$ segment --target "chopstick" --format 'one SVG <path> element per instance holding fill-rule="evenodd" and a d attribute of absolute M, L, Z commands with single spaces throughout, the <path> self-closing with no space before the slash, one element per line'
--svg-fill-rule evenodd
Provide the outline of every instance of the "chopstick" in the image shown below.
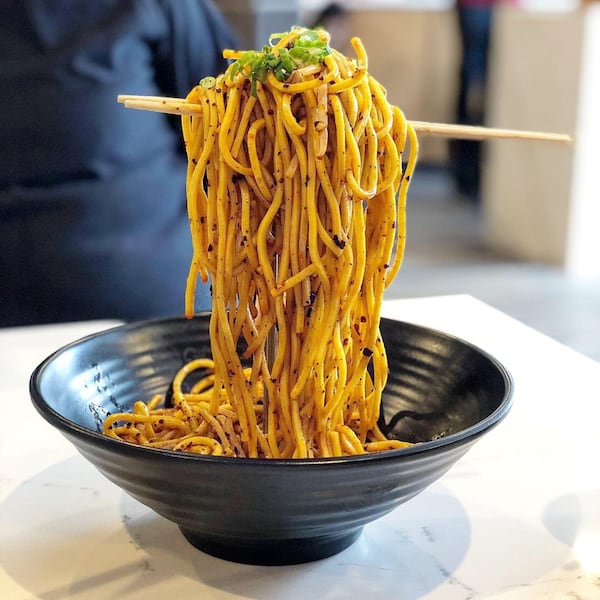
<path fill-rule="evenodd" d="M 552 133 L 522 130 L 494 128 L 453 124 L 432 123 L 420 121 L 411 121 L 411 123 L 418 133 L 444 136 L 459 139 L 484 140 L 485 139 L 512 139 L 535 140 L 554 142 L 570 143 L 574 141 L 573 137 L 567 134 Z"/>
<path fill-rule="evenodd" d="M 179 98 L 152 96 L 148 96 L 126 95 L 122 94 L 117 97 L 117 101 L 123 104 L 126 108 L 165 113 L 165 114 L 188 115 L 200 114 L 203 111 L 201 105 Z"/>
<path fill-rule="evenodd" d="M 458 139 L 472 140 L 503 139 L 540 140 L 538 141 L 569 143 L 573 142 L 574 138 L 567 134 L 552 133 L 532 131 L 471 126 L 455 124 L 433 123 L 421 121 L 410 121 L 417 133 L 442 136 Z M 154 96 L 122 95 L 117 96 L 117 101 L 123 104 L 126 108 L 180 115 L 190 115 L 199 114 L 203 111 L 201 105 L 179 98 Z"/>

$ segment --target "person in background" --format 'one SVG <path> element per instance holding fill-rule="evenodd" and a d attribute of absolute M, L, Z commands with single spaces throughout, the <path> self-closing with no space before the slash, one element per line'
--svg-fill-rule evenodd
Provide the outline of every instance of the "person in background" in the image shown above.
<path fill-rule="evenodd" d="M 456 113 L 458 124 L 481 125 L 485 123 L 486 88 L 488 72 L 488 60 L 495 7 L 503 0 L 457 0 L 456 5 L 461 45 L 461 58 L 459 88 Z M 453 143 L 453 165 L 457 192 L 475 202 L 479 202 L 481 178 L 482 142 L 460 140 Z"/>
<path fill-rule="evenodd" d="M 125 109 L 116 99 L 119 93 L 183 97 L 202 77 L 222 72 L 227 66 L 221 54 L 224 47 L 235 47 L 235 40 L 219 12 L 209 0 L 4 0 L 0 5 L 0 251 L 0 326 L 107 318 L 135 320 L 183 313 L 185 284 L 192 253 L 185 199 L 186 161 L 179 120 L 160 114 Z M 203 286 L 197 309 L 210 307 L 209 286 Z"/>

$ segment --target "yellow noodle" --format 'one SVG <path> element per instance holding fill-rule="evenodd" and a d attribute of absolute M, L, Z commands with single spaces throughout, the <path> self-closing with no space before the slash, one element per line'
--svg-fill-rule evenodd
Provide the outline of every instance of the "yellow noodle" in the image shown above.
<path fill-rule="evenodd" d="M 367 54 L 357 37 L 352 42 L 357 58 L 352 60 L 333 50 L 318 63 L 302 66 L 281 82 L 272 70 L 256 81 L 249 65 L 235 71 L 235 63 L 210 86 L 196 85 L 186 99 L 203 107 L 196 115 L 182 117 L 182 129 L 188 157 L 187 192 L 193 252 L 186 288 L 186 316 L 194 317 L 194 299 L 198 278 L 212 283 L 212 309 L 209 328 L 212 358 L 192 361 L 175 374 L 171 406 L 162 407 L 158 398 L 136 403 L 132 412 L 109 415 L 103 424 L 106 434 L 128 442 L 179 451 L 234 457 L 296 458 L 327 457 L 385 451 L 406 446 L 405 442 L 386 439 L 377 424 L 387 373 L 387 360 L 379 325 L 384 290 L 399 270 L 404 252 L 406 198 L 417 155 L 417 136 L 399 109 L 388 103 L 385 90 L 368 72 Z M 273 41 L 272 54 L 281 57 L 306 30 L 297 28 Z M 227 50 L 224 56 L 241 60 L 246 54 Z"/>

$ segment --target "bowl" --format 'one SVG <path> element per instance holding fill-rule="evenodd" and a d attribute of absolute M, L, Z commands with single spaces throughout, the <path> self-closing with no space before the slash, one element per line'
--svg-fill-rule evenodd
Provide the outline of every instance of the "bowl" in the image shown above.
<path fill-rule="evenodd" d="M 364 525 L 377 519 L 416 495 L 446 472 L 479 439 L 505 417 L 511 405 L 512 384 L 510 374 L 495 358 L 465 341 L 425 327 L 382 318 L 381 331 L 388 355 L 390 376 L 382 400 L 381 426 L 386 434 L 417 443 L 407 448 L 351 457 L 294 460 L 215 457 L 135 446 L 103 435 L 102 422 L 108 413 L 130 409 L 135 401 L 149 398 L 156 393 L 165 393 L 180 365 L 196 358 L 210 355 L 209 314 L 202 314 L 193 319 L 177 318 L 148 321 L 120 326 L 80 339 L 56 351 L 37 367 L 30 378 L 30 393 L 34 406 L 45 419 L 64 434 L 90 463 L 127 493 L 177 525 L 192 545 L 205 552 L 231 561 L 255 564 L 293 564 L 324 558 L 345 549 L 358 538 Z"/>

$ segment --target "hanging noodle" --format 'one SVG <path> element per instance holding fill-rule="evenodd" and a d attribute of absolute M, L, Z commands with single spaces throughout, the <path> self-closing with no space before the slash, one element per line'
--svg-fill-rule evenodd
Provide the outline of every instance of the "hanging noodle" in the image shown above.
<path fill-rule="evenodd" d="M 389 104 L 383 87 L 368 73 L 366 53 L 359 39 L 352 40 L 357 57 L 354 61 L 329 48 L 327 32 L 297 28 L 278 37 L 263 53 L 225 51 L 225 57 L 237 59 L 223 76 L 203 81 L 186 98 L 202 107 L 198 114 L 183 117 L 183 133 L 188 154 L 187 193 L 194 252 L 186 288 L 186 316 L 193 317 L 197 279 L 212 282 L 212 311 L 210 321 L 211 359 L 196 360 L 184 366 L 174 379 L 172 407 L 162 408 L 162 397 L 135 404 L 132 414 L 114 414 L 105 419 L 106 434 L 137 444 L 208 454 L 243 457 L 306 458 L 348 455 L 405 447 L 408 443 L 386 439 L 377 426 L 381 397 L 387 376 L 387 360 L 379 328 L 383 293 L 400 268 L 404 252 L 406 195 L 418 152 L 416 134 L 399 109 Z M 307 48 L 326 48 L 325 55 L 285 73 L 284 59 L 303 43 Z M 203 374 L 189 392 L 183 392 L 184 381 L 195 371 Z M 267 52 L 273 63 L 279 58 L 279 67 L 264 68 Z M 263 60 L 263 70 L 256 66 L 256 57 Z"/>

